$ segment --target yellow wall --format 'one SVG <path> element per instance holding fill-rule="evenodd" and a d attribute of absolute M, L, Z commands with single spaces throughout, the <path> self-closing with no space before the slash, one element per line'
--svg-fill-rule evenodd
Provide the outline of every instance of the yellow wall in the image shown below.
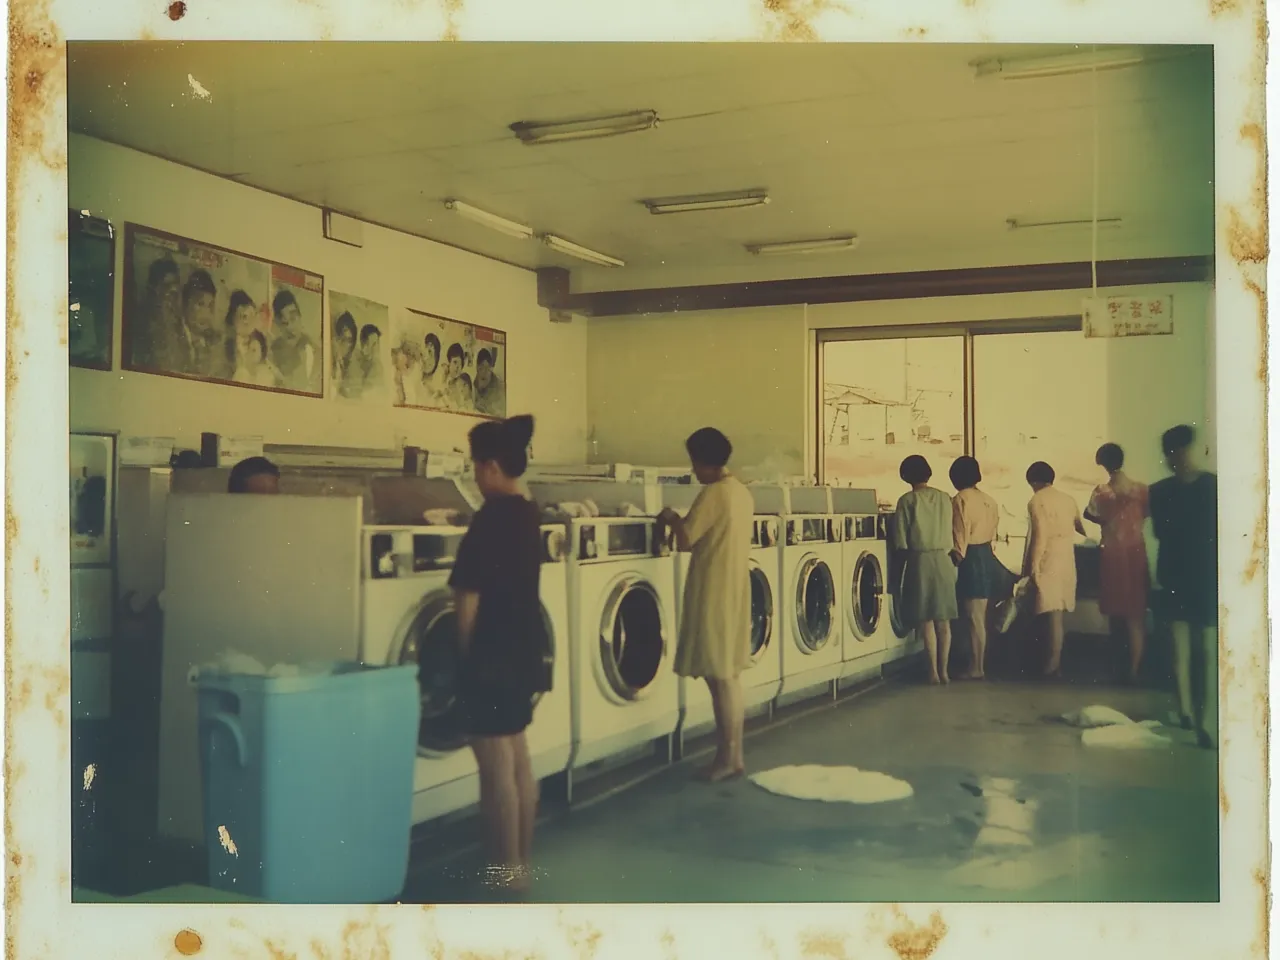
<path fill-rule="evenodd" d="M 364 248 L 352 248 L 323 239 L 320 210 L 78 134 L 69 143 L 70 204 L 110 220 L 117 229 L 117 277 L 123 276 L 123 222 L 128 221 L 311 270 L 324 276 L 327 291 L 337 290 L 395 306 L 407 306 L 508 332 L 508 410 L 533 413 L 539 420 L 533 452 L 541 460 L 580 462 L 586 453 L 586 323 L 552 324 L 536 302 L 535 274 L 399 232 L 366 225 Z M 474 418 L 378 405 L 344 404 L 332 397 L 304 398 L 120 370 L 120 301 L 123 284 L 116 282 L 114 370 L 107 372 L 79 369 L 70 370 L 71 429 L 112 429 L 132 435 L 173 436 L 181 446 L 198 446 L 201 431 L 262 436 L 267 442 L 391 448 L 405 441 L 430 449 L 463 448 Z M 325 357 L 330 355 L 326 322 Z"/>
<path fill-rule="evenodd" d="M 598 319 L 591 321 L 588 351 L 589 425 L 597 438 L 596 460 L 641 463 L 681 462 L 683 437 L 696 426 L 715 424 L 735 441 L 739 469 L 767 463 L 805 463 L 817 407 L 813 381 L 814 329 L 883 326 L 1078 315 L 1086 290 L 908 300 Z M 1105 376 L 1112 440 L 1127 448 L 1132 475 L 1155 480 L 1163 473 L 1157 441 L 1162 430 L 1181 421 L 1199 424 L 1213 465 L 1212 384 L 1212 284 L 1110 289 L 1103 294 L 1173 293 L 1176 333 L 1166 336 L 1109 341 Z M 1047 398 L 1028 398 L 1029 402 L 1054 402 Z"/>

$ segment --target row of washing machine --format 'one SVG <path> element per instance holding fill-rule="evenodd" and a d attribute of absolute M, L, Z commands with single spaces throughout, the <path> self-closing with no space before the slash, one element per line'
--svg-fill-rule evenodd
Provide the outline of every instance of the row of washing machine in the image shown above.
<path fill-rule="evenodd" d="M 171 497 L 168 510 L 161 707 L 159 828 L 162 835 L 201 840 L 200 776 L 191 670 L 233 648 L 267 665 L 345 659 L 381 664 L 417 663 L 422 703 L 413 820 L 425 822 L 472 806 L 478 799 L 478 776 L 456 694 L 458 650 L 448 577 L 466 527 L 364 523 L 360 497 L 241 497 L 199 493 Z M 536 777 L 566 774 L 568 781 L 657 743 L 677 752 L 684 736 L 712 726 L 712 713 L 705 684 L 675 677 L 672 668 L 687 555 L 674 555 L 659 539 L 654 515 L 664 505 L 687 510 L 699 490 L 696 485 L 532 479 L 529 492 L 541 503 L 593 500 L 602 512 L 629 516 L 585 516 L 544 525 L 541 588 L 554 688 L 539 699 L 527 737 Z M 911 653 L 915 639 L 896 625 L 886 580 L 889 567 L 885 524 L 872 492 L 751 485 L 756 505 L 751 556 L 752 663 L 743 680 L 749 709 L 756 711 L 836 690 L 840 681 L 876 675 L 885 663 Z M 475 493 L 448 479 L 427 482 L 431 505 L 466 512 L 476 505 Z"/>

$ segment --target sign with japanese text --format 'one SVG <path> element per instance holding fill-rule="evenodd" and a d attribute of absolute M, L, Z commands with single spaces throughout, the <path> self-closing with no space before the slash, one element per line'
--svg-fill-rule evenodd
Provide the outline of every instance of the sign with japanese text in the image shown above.
<path fill-rule="evenodd" d="M 1082 310 L 1083 328 L 1086 338 L 1114 338 L 1140 336 L 1167 335 L 1173 334 L 1173 295 L 1148 296 L 1138 296 L 1085 299 Z"/>

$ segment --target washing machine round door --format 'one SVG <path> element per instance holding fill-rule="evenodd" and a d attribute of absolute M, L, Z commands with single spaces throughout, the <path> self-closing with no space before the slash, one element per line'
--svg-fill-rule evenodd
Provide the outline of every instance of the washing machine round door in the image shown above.
<path fill-rule="evenodd" d="M 902 621 L 898 605 L 902 596 L 903 585 L 905 578 L 905 564 L 899 566 L 896 591 L 892 596 L 890 602 L 890 625 L 896 637 L 901 640 L 906 640 L 911 636 L 912 630 Z"/>
<path fill-rule="evenodd" d="M 465 747 L 469 741 L 465 708 L 461 692 L 462 655 L 457 632 L 457 618 L 452 592 L 446 588 L 427 593 L 409 616 L 398 649 L 397 662 L 402 665 L 417 664 L 420 698 L 419 752 L 428 756 L 447 754 Z M 555 642 L 550 618 L 544 606 L 543 611 L 545 645 L 541 658 L 547 687 L 554 672 Z M 543 694 L 534 693 L 532 702 L 535 707 Z"/>
<path fill-rule="evenodd" d="M 751 617 L 751 665 L 758 663 L 763 657 L 773 639 L 774 633 L 774 600 L 772 587 L 763 569 L 753 560 L 750 571 Z"/>
<path fill-rule="evenodd" d="M 861 554 L 855 564 L 852 576 L 850 601 L 853 625 L 859 638 L 870 639 L 880 627 L 883 614 L 885 581 L 883 566 L 876 555 L 868 551 Z"/>
<path fill-rule="evenodd" d="M 629 574 L 620 578 L 611 588 L 605 601 L 600 633 L 600 655 L 604 676 L 612 694 L 626 701 L 640 700 L 652 691 L 654 682 L 665 665 L 667 650 L 666 628 L 659 594 L 650 581 L 637 574 Z"/>
<path fill-rule="evenodd" d="M 829 565 L 819 557 L 809 556 L 800 566 L 797 579 L 796 600 L 797 644 L 803 653 L 816 653 L 825 648 L 830 641 L 833 630 L 837 595 L 834 579 Z"/>

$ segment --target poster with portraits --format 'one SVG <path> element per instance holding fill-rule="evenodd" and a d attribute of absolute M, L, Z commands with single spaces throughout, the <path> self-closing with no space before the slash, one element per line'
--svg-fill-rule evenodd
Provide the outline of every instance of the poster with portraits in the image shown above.
<path fill-rule="evenodd" d="M 388 306 L 346 293 L 330 291 L 329 304 L 331 347 L 331 391 L 339 400 L 386 403 L 392 395 L 390 313 Z"/>
<path fill-rule="evenodd" d="M 112 563 L 113 526 L 116 465 L 116 439 L 114 435 L 94 433 L 71 433 L 69 440 L 69 504 L 71 565 L 76 566 L 106 566 Z"/>
<path fill-rule="evenodd" d="M 112 364 L 112 350 L 115 248 L 114 230 L 108 221 L 90 215 L 85 211 L 68 210 L 68 341 L 69 365 L 110 371 Z"/>
<path fill-rule="evenodd" d="M 320 397 L 323 377 L 323 277 L 303 270 L 127 223 L 125 237 L 123 334 L 122 355 L 124 369 Z"/>
<path fill-rule="evenodd" d="M 396 313 L 391 348 L 393 404 L 397 406 L 434 410 L 493 419 L 506 417 L 506 336 L 504 332 L 405 308 Z"/>

